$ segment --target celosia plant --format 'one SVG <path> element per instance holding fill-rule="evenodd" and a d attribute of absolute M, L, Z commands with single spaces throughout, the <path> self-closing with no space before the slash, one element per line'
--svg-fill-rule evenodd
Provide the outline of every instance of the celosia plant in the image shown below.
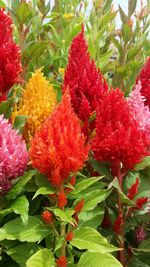
<path fill-rule="evenodd" d="M 41 125 L 45 120 L 52 112 L 54 109 L 56 105 L 56 93 L 54 90 L 53 86 L 49 84 L 47 80 L 43 76 L 41 70 L 37 70 L 32 76 L 28 82 L 25 89 L 23 90 L 23 94 L 20 100 L 18 105 L 15 108 L 14 112 L 12 114 L 12 118 L 15 122 L 15 118 L 19 115 L 26 115 L 27 117 L 26 123 L 23 130 L 23 136 L 28 143 L 29 143 L 34 135 L 35 131 L 40 128 Z"/>
<path fill-rule="evenodd" d="M 3 115 L 1 115 L 0 118 L 0 194 L 5 194 L 9 191 L 12 186 L 12 180 L 23 174 L 26 168 L 28 159 L 28 153 L 26 149 L 26 145 L 22 138 L 17 132 L 15 129 L 12 129 L 12 125 L 7 121 L 9 120 L 4 119 Z"/>
<path fill-rule="evenodd" d="M 104 92 L 108 90 L 108 87 L 105 80 L 102 75 L 100 71 L 96 69 L 95 63 L 90 58 L 88 50 L 88 46 L 85 39 L 84 34 L 84 30 L 82 27 L 82 31 L 73 39 L 70 49 L 69 54 L 69 62 L 65 72 L 64 79 L 64 83 L 63 92 L 68 88 L 71 98 L 72 105 L 76 113 L 81 120 L 83 124 L 83 129 L 84 133 L 88 134 L 90 133 L 89 120 L 90 117 L 96 109 L 97 102 L 100 100 Z"/>
<path fill-rule="evenodd" d="M 20 74 L 22 70 L 20 58 L 20 53 L 19 48 L 15 43 L 13 39 L 12 32 L 13 28 L 12 27 L 12 23 L 13 23 L 10 17 L 6 12 L 4 9 L 0 8 L 0 98 L 1 96 L 0 101 L 5 100 L 5 96 L 9 89 L 16 83 L 20 81 L 20 79 L 19 74 Z"/>
<path fill-rule="evenodd" d="M 67 180 L 69 176 L 72 172 L 76 172 L 82 167 L 84 162 L 88 157 L 89 145 L 85 145 L 85 138 L 81 131 L 79 120 L 71 107 L 70 98 L 67 91 L 63 97 L 62 101 L 52 114 L 49 117 L 42 126 L 40 130 L 36 134 L 32 141 L 30 152 L 30 156 L 33 166 L 46 175 L 53 186 L 59 187 L 64 184 L 65 180 Z"/>
<path fill-rule="evenodd" d="M 136 82 L 137 84 L 140 80 L 141 84 L 141 93 L 145 98 L 145 104 L 149 106 L 150 108 L 150 58 L 149 56 L 144 66 L 138 76 Z"/>

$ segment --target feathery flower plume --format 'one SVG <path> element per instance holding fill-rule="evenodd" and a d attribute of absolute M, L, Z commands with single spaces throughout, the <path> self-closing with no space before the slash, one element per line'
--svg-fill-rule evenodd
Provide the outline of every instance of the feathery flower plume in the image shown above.
<path fill-rule="evenodd" d="M 146 101 L 145 99 L 145 105 L 148 105 L 150 109 L 150 58 L 149 56 L 144 66 L 139 74 L 136 81 L 137 84 L 140 79 L 141 83 L 141 94 L 145 97 Z"/>
<path fill-rule="evenodd" d="M 134 197 L 135 197 L 138 192 L 139 184 L 139 178 L 136 178 L 136 180 L 134 184 L 132 184 L 132 186 L 128 189 L 127 196 L 131 201 Z"/>
<path fill-rule="evenodd" d="M 20 81 L 19 76 L 22 70 L 20 58 L 20 52 L 19 48 L 15 43 L 13 39 L 12 32 L 12 21 L 10 17 L 5 11 L 4 9 L 0 8 L 0 93 L 1 101 L 3 101 L 2 95 L 6 93 L 14 84 Z"/>
<path fill-rule="evenodd" d="M 43 221 L 47 224 L 52 224 L 53 222 L 53 214 L 47 210 L 46 210 L 42 213 L 41 217 L 42 216 Z"/>
<path fill-rule="evenodd" d="M 12 185 L 12 180 L 19 176 L 21 176 L 24 172 L 26 168 L 28 159 L 28 154 L 26 149 L 26 145 L 25 143 L 15 129 L 12 129 L 12 125 L 7 121 L 9 120 L 4 119 L 3 115 L 0 115 L 0 194 L 5 194 L 8 192 Z"/>
<path fill-rule="evenodd" d="M 66 256 L 60 256 L 56 261 L 57 267 L 67 267 L 67 260 Z"/>
<path fill-rule="evenodd" d="M 109 162 L 114 169 L 119 165 L 117 164 L 122 164 L 125 170 L 133 169 L 135 165 L 141 161 L 143 157 L 147 155 L 147 141 L 145 135 L 141 131 L 138 123 L 133 116 L 130 109 L 129 105 L 124 97 L 123 93 L 120 89 L 116 89 L 109 92 L 104 95 L 102 100 L 97 109 L 96 128 L 96 135 L 92 142 L 92 146 L 94 154 L 96 159 L 102 162 Z"/>
<path fill-rule="evenodd" d="M 53 111 L 56 105 L 56 94 L 53 88 L 43 76 L 41 70 L 37 70 L 32 76 L 28 82 L 26 87 L 20 100 L 18 107 L 16 107 L 12 115 L 12 120 L 14 121 L 17 115 L 27 115 L 28 117 L 26 121 L 26 123 L 24 127 L 23 134 L 24 139 L 28 142 L 30 142 L 35 133 L 36 130 L 39 129 L 42 124 L 45 120 Z"/>
<path fill-rule="evenodd" d="M 135 118 L 138 122 L 141 130 L 146 133 L 147 136 L 150 140 L 150 111 L 148 106 L 144 104 L 145 102 L 145 97 L 141 95 L 141 84 L 140 79 L 135 87 L 135 88 L 130 94 L 128 100 L 128 102 L 131 108 L 132 113 Z"/>
<path fill-rule="evenodd" d="M 69 174 L 77 171 L 82 167 L 84 162 L 88 156 L 89 146 L 87 143 L 85 146 L 85 138 L 81 131 L 80 123 L 79 120 L 71 107 L 70 97 L 67 91 L 63 96 L 62 101 L 54 111 L 48 118 L 44 123 L 39 131 L 35 135 L 31 143 L 30 156 L 32 163 L 33 167 L 37 168 L 41 172 L 48 176 L 48 178 L 52 185 L 58 187 L 64 184 L 65 180 L 69 177 Z"/>
<path fill-rule="evenodd" d="M 83 130 L 87 135 L 89 132 L 89 124 L 88 120 L 91 115 L 96 109 L 97 103 L 105 91 L 107 91 L 108 87 L 102 75 L 98 69 L 97 71 L 94 61 L 91 60 L 88 51 L 88 46 L 84 37 L 84 27 L 82 30 L 73 40 L 70 48 L 69 55 L 69 62 L 65 72 L 64 80 L 64 84 L 63 91 L 69 88 L 69 91 L 71 98 L 72 105 L 75 111 L 75 112 L 83 123 Z"/>

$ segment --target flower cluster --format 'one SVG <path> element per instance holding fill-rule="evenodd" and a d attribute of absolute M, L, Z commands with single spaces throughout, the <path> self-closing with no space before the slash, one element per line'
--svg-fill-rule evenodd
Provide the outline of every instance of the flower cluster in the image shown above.
<path fill-rule="evenodd" d="M 84 37 L 84 29 L 74 38 L 70 49 L 69 62 L 65 72 L 64 80 L 64 84 L 63 91 L 68 89 L 71 97 L 71 101 L 75 112 L 83 123 L 83 129 L 84 133 L 88 134 L 90 129 L 89 128 L 89 118 L 96 109 L 97 103 L 101 97 L 104 92 L 108 90 L 108 87 L 102 75 L 98 69 L 97 71 L 94 61 L 91 61 L 88 51 L 88 47 Z"/>
<path fill-rule="evenodd" d="M 149 106 L 150 109 L 150 58 L 149 56 L 145 64 L 137 78 L 136 82 L 137 84 L 140 79 L 141 83 L 141 93 L 145 98 L 146 99 L 145 104 Z"/>
<path fill-rule="evenodd" d="M 81 131 L 80 124 L 79 120 L 71 107 L 70 97 L 67 91 L 63 97 L 62 101 L 41 127 L 41 128 L 36 134 L 31 143 L 30 156 L 32 163 L 33 167 L 37 168 L 41 172 L 48 176 L 48 178 L 52 185 L 57 187 L 61 186 L 64 182 L 69 176 L 71 172 L 75 172 L 81 168 L 82 168 L 84 161 L 88 158 L 89 145 L 85 145 L 85 138 Z"/>
<path fill-rule="evenodd" d="M 7 120 L 3 118 L 3 114 L 0 117 L 0 194 L 4 194 L 8 192 L 11 187 L 11 184 L 12 180 L 19 176 L 21 176 L 24 172 L 26 168 L 28 159 L 28 154 L 26 149 L 26 145 L 19 134 L 17 134 L 16 130 L 12 129 L 12 125 Z"/>
<path fill-rule="evenodd" d="M 20 59 L 20 53 L 19 48 L 15 43 L 12 36 L 12 21 L 8 14 L 7 15 L 4 9 L 0 8 L 0 93 L 1 101 L 5 99 L 5 95 L 10 88 L 16 83 L 20 81 L 19 74 L 21 73 L 22 69 Z"/>
<path fill-rule="evenodd" d="M 121 163 L 126 170 L 133 169 L 136 164 L 147 154 L 147 141 L 145 135 L 141 131 L 138 123 L 133 116 L 130 109 L 129 105 L 124 97 L 123 93 L 119 89 L 115 89 L 105 94 L 101 102 L 97 107 L 96 130 L 96 135 L 92 142 L 92 146 L 94 153 L 96 159 L 103 162 L 109 162 L 114 169 Z"/>
<path fill-rule="evenodd" d="M 141 83 L 139 80 L 138 82 L 134 89 L 130 94 L 129 99 L 128 97 L 128 102 L 131 108 L 132 113 L 134 117 L 139 124 L 139 126 L 142 132 L 146 132 L 145 133 L 150 140 L 150 111 L 148 106 L 144 104 L 145 102 L 145 97 L 141 95 Z"/>
<path fill-rule="evenodd" d="M 15 120 L 16 116 L 20 115 L 24 115 L 28 116 L 24 129 L 23 134 L 24 139 L 28 142 L 30 142 L 35 132 L 42 124 L 45 120 L 53 111 L 56 105 L 56 94 L 53 88 L 43 76 L 41 70 L 37 70 L 32 76 L 28 82 L 18 105 L 15 109 L 12 115 L 13 122 Z"/>

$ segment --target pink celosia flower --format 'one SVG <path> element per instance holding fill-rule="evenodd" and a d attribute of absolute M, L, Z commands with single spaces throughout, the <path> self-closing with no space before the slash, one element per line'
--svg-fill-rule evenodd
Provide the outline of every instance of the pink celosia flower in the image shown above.
<path fill-rule="evenodd" d="M 139 74 L 136 81 L 137 84 L 140 79 L 141 83 L 141 94 L 145 97 L 146 101 L 145 100 L 145 105 L 148 105 L 150 109 L 150 58 L 149 56 L 144 66 Z"/>
<path fill-rule="evenodd" d="M 12 125 L 7 120 L 3 118 L 3 114 L 0 117 L 0 194 L 5 194 L 11 187 L 11 181 L 17 177 L 22 175 L 24 172 L 27 164 L 28 158 L 28 153 L 26 149 L 26 145 L 25 143 L 15 129 L 12 129 Z"/>
<path fill-rule="evenodd" d="M 96 109 L 97 103 L 105 91 L 107 91 L 108 87 L 105 80 L 102 75 L 100 71 L 96 69 L 95 63 L 90 58 L 88 51 L 88 46 L 85 39 L 84 34 L 84 30 L 82 27 L 82 31 L 73 39 L 70 49 L 69 54 L 69 60 L 68 65 L 65 72 L 64 80 L 64 84 L 63 91 L 69 88 L 69 91 L 71 98 L 72 105 L 76 113 L 83 123 L 83 129 L 84 133 L 88 134 L 90 130 L 89 127 L 89 121 L 88 123 L 89 118 L 92 113 Z M 90 127 L 91 129 L 91 124 Z"/>
<path fill-rule="evenodd" d="M 5 10 L 1 8 L 0 9 L 0 97 L 8 91 L 14 84 L 15 83 L 19 82 L 19 75 L 22 70 L 21 66 L 20 55 L 19 47 L 16 45 L 13 39 L 12 32 L 12 21 L 8 14 L 6 14 Z M 3 98 L 1 98 L 2 102 Z"/>
<path fill-rule="evenodd" d="M 112 90 L 104 95 L 102 100 L 97 109 L 96 126 L 96 135 L 92 143 L 93 151 L 96 159 L 103 162 L 109 162 L 113 168 L 114 174 L 118 165 L 122 164 L 125 170 L 133 169 L 135 165 L 141 161 L 143 157 L 147 155 L 148 148 L 147 147 L 147 140 L 145 134 L 141 131 L 137 120 L 133 116 L 130 107 L 123 94 L 120 89 L 115 89 L 117 90 Z"/>
<path fill-rule="evenodd" d="M 128 99 L 128 102 L 131 108 L 132 113 L 135 118 L 138 122 L 141 130 L 147 134 L 150 139 L 150 111 L 147 105 L 144 104 L 145 100 L 145 97 L 141 95 L 141 83 L 142 82 L 138 81 L 137 85 L 136 85 L 134 90 L 130 93 L 130 95 Z"/>

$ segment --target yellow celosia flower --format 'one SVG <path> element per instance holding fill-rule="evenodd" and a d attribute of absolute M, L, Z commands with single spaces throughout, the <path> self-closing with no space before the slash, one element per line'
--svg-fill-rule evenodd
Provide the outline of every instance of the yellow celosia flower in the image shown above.
<path fill-rule="evenodd" d="M 74 14 L 72 13 L 65 13 L 63 16 L 63 17 L 65 20 L 69 20 L 73 18 L 74 16 Z"/>
<path fill-rule="evenodd" d="M 42 73 L 41 70 L 37 70 L 32 76 L 28 82 L 20 100 L 19 104 L 16 106 L 14 111 L 12 115 L 12 120 L 14 123 L 16 116 L 20 115 L 24 115 L 28 116 L 23 131 L 23 135 L 26 141 L 29 143 L 34 135 L 35 132 L 41 125 L 45 120 L 53 111 L 56 105 L 56 94 L 53 88 L 45 78 Z"/>

